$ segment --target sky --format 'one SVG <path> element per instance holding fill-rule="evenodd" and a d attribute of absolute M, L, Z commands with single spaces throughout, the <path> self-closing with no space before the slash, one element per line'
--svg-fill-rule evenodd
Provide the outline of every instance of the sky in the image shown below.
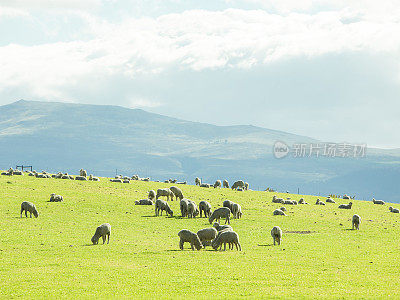
<path fill-rule="evenodd" d="M 372 147 L 400 148 L 400 7 L 396 1 L 313 0 L 126 0 L 0 0 L 0 106 L 20 99 L 95 104 L 109 104 L 141 109 L 174 117 L 220 125 L 249 124 L 303 135 L 331 142 L 365 143 Z"/>

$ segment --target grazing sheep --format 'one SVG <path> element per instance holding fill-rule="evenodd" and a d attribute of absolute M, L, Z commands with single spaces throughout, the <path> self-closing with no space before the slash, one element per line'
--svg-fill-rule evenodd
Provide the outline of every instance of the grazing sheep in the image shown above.
<path fill-rule="evenodd" d="M 156 196 L 156 192 L 154 190 L 150 190 L 148 194 L 148 199 L 149 199 L 153 200 Z"/>
<path fill-rule="evenodd" d="M 195 218 L 199 213 L 199 211 L 195 202 L 190 200 L 188 200 L 187 213 L 188 218 Z"/>
<path fill-rule="evenodd" d="M 188 206 L 189 202 L 187 198 L 186 200 L 185 198 L 181 200 L 180 203 L 181 216 L 184 217 L 186 217 L 188 213 Z"/>
<path fill-rule="evenodd" d="M 245 187 L 245 183 L 241 180 L 235 182 L 234 183 L 231 188 L 232 190 L 240 188 L 244 189 Z"/>
<path fill-rule="evenodd" d="M 337 208 L 342 209 L 351 209 L 352 205 L 352 202 L 349 202 L 349 204 L 343 204 L 339 205 L 339 207 Z"/>
<path fill-rule="evenodd" d="M 21 210 L 20 214 L 22 219 L 22 214 L 25 210 L 25 215 L 27 218 L 27 212 L 30 212 L 30 218 L 32 218 L 32 214 L 37 218 L 39 214 L 34 204 L 30 202 L 26 201 L 23 201 L 21 205 Z"/>
<path fill-rule="evenodd" d="M 206 201 L 202 200 L 199 204 L 200 217 L 202 217 L 202 213 L 204 212 L 204 217 L 209 217 L 211 214 L 211 208 L 212 208 L 210 203 Z"/>
<path fill-rule="evenodd" d="M 197 185 L 201 186 L 201 182 L 200 178 L 196 177 L 195 179 L 195 183 L 196 187 Z"/>
<path fill-rule="evenodd" d="M 395 213 L 399 213 L 399 209 L 395 208 L 394 208 L 390 206 L 389 209 L 390 212 Z"/>
<path fill-rule="evenodd" d="M 229 208 L 232 213 L 232 205 L 235 203 L 229 200 L 225 200 L 224 202 L 223 200 L 223 207 L 225 207 Z"/>
<path fill-rule="evenodd" d="M 85 177 L 87 177 L 87 173 L 86 170 L 80 169 L 80 176 Z"/>
<path fill-rule="evenodd" d="M 179 238 L 180 237 L 179 247 L 182 251 L 183 250 L 183 246 L 185 242 L 186 242 L 190 243 L 192 251 L 193 249 L 194 251 L 194 247 L 198 250 L 200 250 L 203 246 L 197 234 L 188 230 L 184 229 L 178 233 Z"/>
<path fill-rule="evenodd" d="M 210 188 L 211 185 L 206 183 L 202 183 L 201 185 L 200 183 L 200 187 L 209 188 Z"/>
<path fill-rule="evenodd" d="M 354 216 L 353 214 L 352 221 L 352 227 L 353 231 L 355 227 L 356 230 L 359 230 L 360 223 L 361 221 L 361 217 L 359 215 L 355 214 Z"/>
<path fill-rule="evenodd" d="M 232 211 L 231 209 L 233 217 L 233 218 L 238 219 L 240 219 L 242 216 L 242 210 L 240 205 L 236 203 L 233 203 L 232 206 Z"/>
<path fill-rule="evenodd" d="M 373 198 L 372 200 L 374 204 L 383 205 L 385 205 L 385 202 L 382 200 L 376 200 Z"/>
<path fill-rule="evenodd" d="M 75 180 L 86 181 L 87 181 L 87 178 L 83 176 L 77 176 L 76 175 Z"/>
<path fill-rule="evenodd" d="M 121 179 L 110 179 L 110 182 L 114 182 L 123 183 L 123 180 Z"/>
<path fill-rule="evenodd" d="M 63 197 L 61 195 L 57 195 L 54 193 L 53 192 L 50 196 L 50 198 L 49 202 L 61 202 L 63 201 Z"/>
<path fill-rule="evenodd" d="M 167 215 L 169 214 L 172 218 L 173 214 L 173 212 L 166 201 L 159 199 L 157 199 L 155 203 L 155 215 L 157 216 L 162 215 L 162 212 L 165 211 Z M 161 214 L 160 212 L 161 210 Z"/>
<path fill-rule="evenodd" d="M 229 188 L 229 182 L 226 180 L 224 180 L 223 183 L 223 187 L 225 188 Z"/>
<path fill-rule="evenodd" d="M 213 186 L 215 188 L 219 187 L 219 189 L 222 185 L 221 180 L 216 180 L 216 181 Z"/>
<path fill-rule="evenodd" d="M 225 225 L 226 223 L 230 224 L 230 215 L 231 211 L 230 209 L 226 207 L 222 207 L 215 210 L 214 211 L 209 218 L 209 222 L 210 224 L 215 220 L 219 221 L 221 218 L 225 218 Z"/>
<path fill-rule="evenodd" d="M 273 227 L 271 231 L 271 235 L 273 239 L 274 244 L 275 246 L 276 242 L 277 242 L 279 246 L 282 238 L 282 229 L 281 231 L 280 227 L 276 226 L 274 227 Z"/>
<path fill-rule="evenodd" d="M 170 188 L 170 189 L 175 197 L 176 199 L 177 201 L 179 197 L 180 200 L 184 198 L 182 191 L 180 188 L 173 186 L 171 187 Z"/>
<path fill-rule="evenodd" d="M 249 185 L 246 181 L 245 183 L 244 190 L 249 190 Z"/>
<path fill-rule="evenodd" d="M 200 240 L 204 247 L 205 249 L 206 245 L 210 245 L 210 242 L 216 238 L 218 233 L 216 229 L 217 228 L 212 227 L 211 228 L 207 228 L 199 230 L 197 233 L 198 236 Z"/>
<path fill-rule="evenodd" d="M 97 227 L 95 233 L 91 239 L 91 240 L 94 245 L 98 244 L 100 237 L 103 239 L 103 245 L 107 239 L 107 244 L 109 244 L 110 235 L 111 231 L 111 226 L 109 223 L 105 223 Z M 108 239 L 106 238 L 108 237 Z"/>
<path fill-rule="evenodd" d="M 222 249 L 222 244 L 224 244 L 224 250 L 222 251 L 226 251 L 226 243 L 235 245 L 237 250 L 242 251 L 241 246 L 239 242 L 239 237 L 237 233 L 233 231 L 223 231 L 217 238 L 213 240 L 211 245 L 214 250 L 217 250 L 218 248 Z"/>
<path fill-rule="evenodd" d="M 219 232 L 226 229 L 229 229 L 233 231 L 232 227 L 229 225 L 221 225 L 217 222 L 216 221 L 213 225 L 214 229 L 215 227 L 218 232 Z"/>
<path fill-rule="evenodd" d="M 337 203 L 329 196 L 326 200 L 327 203 Z"/>
<path fill-rule="evenodd" d="M 285 212 L 280 209 L 276 209 L 273 213 L 273 215 L 279 215 L 286 216 Z"/>
<path fill-rule="evenodd" d="M 272 201 L 274 203 L 282 203 L 283 204 L 285 200 L 281 198 L 277 198 L 276 195 L 274 195 Z"/>
<path fill-rule="evenodd" d="M 174 195 L 172 191 L 168 188 L 163 188 L 165 189 L 159 189 L 157 190 L 156 199 L 159 199 L 159 197 L 164 196 L 168 197 L 167 198 L 167 202 L 171 197 L 172 202 L 173 201 L 173 197 Z"/>
<path fill-rule="evenodd" d="M 153 205 L 153 201 L 150 199 L 144 199 L 136 201 L 135 200 L 135 205 Z"/>

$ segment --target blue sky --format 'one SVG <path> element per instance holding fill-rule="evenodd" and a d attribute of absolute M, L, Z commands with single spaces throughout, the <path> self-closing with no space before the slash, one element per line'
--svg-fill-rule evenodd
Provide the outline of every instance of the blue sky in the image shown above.
<path fill-rule="evenodd" d="M 0 105 L 13 102 L 19 99 L 119 105 L 137 108 L 185 119 L 224 125 L 231 124 L 250 124 L 309 136 L 326 141 L 361 143 L 385 148 L 400 147 L 400 65 L 400 6 L 394 1 L 263 0 L 217 0 L 211 1 L 183 0 L 125 0 L 0 0 Z"/>

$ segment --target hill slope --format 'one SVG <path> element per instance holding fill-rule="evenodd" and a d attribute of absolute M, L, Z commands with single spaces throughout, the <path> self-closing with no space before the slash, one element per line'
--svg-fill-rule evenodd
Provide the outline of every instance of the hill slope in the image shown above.
<path fill-rule="evenodd" d="M 396 178 L 400 178 L 400 151 L 371 150 L 366 159 L 321 159 L 311 158 L 297 159 L 293 158 L 275 159 L 272 154 L 272 148 L 275 141 L 283 141 L 288 144 L 317 142 L 312 138 L 251 126 L 218 126 L 181 120 L 147 112 L 139 109 L 130 109 L 114 106 L 103 106 L 25 101 L 21 100 L 12 104 L 0 107 L 0 146 L 3 150 L 0 159 L 0 166 L 4 168 L 18 164 L 28 164 L 39 170 L 44 169 L 51 171 L 63 170 L 73 173 L 83 167 L 92 173 L 102 176 L 110 176 L 116 171 L 130 176 L 135 173 L 161 180 L 172 177 L 192 182 L 195 176 L 199 176 L 205 181 L 212 182 L 219 178 L 227 178 L 230 182 L 243 177 L 255 189 L 263 189 L 271 187 L 283 190 L 295 191 L 299 188 L 302 193 L 342 194 L 347 193 L 362 198 L 376 197 L 399 201 L 399 189 Z"/>

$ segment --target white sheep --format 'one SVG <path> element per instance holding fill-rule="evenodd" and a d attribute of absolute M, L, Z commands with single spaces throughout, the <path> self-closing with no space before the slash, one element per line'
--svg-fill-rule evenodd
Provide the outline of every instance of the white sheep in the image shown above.
<path fill-rule="evenodd" d="M 244 181 L 240 180 L 239 180 L 235 182 L 234 183 L 231 188 L 232 190 L 240 188 L 245 189 L 245 185 Z"/>
<path fill-rule="evenodd" d="M 188 213 L 188 203 L 189 203 L 188 199 L 183 198 L 185 199 L 180 200 L 180 205 L 181 215 L 182 217 L 186 217 Z"/>
<path fill-rule="evenodd" d="M 224 180 L 223 183 L 223 187 L 225 188 L 229 188 L 229 182 L 226 180 Z"/>
<path fill-rule="evenodd" d="M 382 200 L 376 200 L 373 198 L 372 200 L 374 204 L 383 205 L 386 203 Z"/>
<path fill-rule="evenodd" d="M 107 244 L 109 244 L 110 235 L 111 231 L 111 225 L 108 223 L 104 223 L 96 228 L 95 234 L 93 236 L 91 240 L 94 245 L 98 244 L 100 237 L 103 239 L 103 244 L 105 243 L 106 239 L 107 239 Z M 108 237 L 108 240 L 107 238 Z"/>
<path fill-rule="evenodd" d="M 399 209 L 395 208 L 394 208 L 390 206 L 389 209 L 390 212 L 395 213 L 399 213 L 400 212 Z"/>
<path fill-rule="evenodd" d="M 276 209 L 275 211 L 274 209 L 273 215 L 279 215 L 286 216 L 285 212 L 280 209 Z"/>
<path fill-rule="evenodd" d="M 21 205 L 21 209 L 20 214 L 22 219 L 22 213 L 25 212 L 25 216 L 27 217 L 27 212 L 30 212 L 30 218 L 32 218 L 32 214 L 37 218 L 39 214 L 34 204 L 30 202 L 26 201 L 23 201 Z"/>
<path fill-rule="evenodd" d="M 273 239 L 274 244 L 275 246 L 276 242 L 277 242 L 279 246 L 282 238 L 282 231 L 279 226 L 274 226 L 271 231 L 271 235 Z"/>
<path fill-rule="evenodd" d="M 184 198 L 182 191 L 180 188 L 173 186 L 171 187 L 170 188 L 170 189 L 175 197 L 176 199 L 177 201 L 179 197 L 180 200 Z"/>
<path fill-rule="evenodd" d="M 221 180 L 216 180 L 213 186 L 215 188 L 219 187 L 219 189 L 222 185 Z"/>
<path fill-rule="evenodd" d="M 351 209 L 352 207 L 352 202 L 349 202 L 349 204 L 343 204 L 339 205 L 339 207 L 337 208 L 342 209 Z"/>
<path fill-rule="evenodd" d="M 217 236 L 217 229 L 213 227 L 209 228 L 207 228 L 199 230 L 197 233 L 198 236 L 200 240 L 204 247 L 205 249 L 206 245 L 209 245 L 211 241 L 215 239 Z"/>
<path fill-rule="evenodd" d="M 353 231 L 355 227 L 356 230 L 359 230 L 360 223 L 361 221 L 361 217 L 359 215 L 355 214 L 354 216 L 353 214 L 352 221 L 352 227 Z"/>
<path fill-rule="evenodd" d="M 231 209 L 232 207 L 232 212 L 233 218 L 238 219 L 240 219 L 242 216 L 242 210 L 240 205 L 236 203 L 233 203 Z"/>
<path fill-rule="evenodd" d="M 173 212 L 169 206 L 167 202 L 161 199 L 157 199 L 155 203 L 155 215 L 157 216 L 162 215 L 162 212 L 165 211 L 167 215 L 173 216 Z"/>
<path fill-rule="evenodd" d="M 174 195 L 172 191 L 168 188 L 163 188 L 165 189 L 159 189 L 157 190 L 156 199 L 159 199 L 159 197 L 164 196 L 168 197 L 167 198 L 167 202 L 171 197 L 172 202 L 173 201 L 173 197 Z"/>
<path fill-rule="evenodd" d="M 211 245 L 214 250 L 217 250 L 218 248 L 222 248 L 222 244 L 224 244 L 224 250 L 222 251 L 226 251 L 226 246 L 227 242 L 230 246 L 231 244 L 235 245 L 237 250 L 242 251 L 241 246 L 239 242 L 239 237 L 237 233 L 233 231 L 225 231 L 220 234 L 219 234 L 216 239 L 213 240 Z"/>
<path fill-rule="evenodd" d="M 195 218 L 199 213 L 199 211 L 195 202 L 191 200 L 188 200 L 187 213 L 188 218 Z"/>
<path fill-rule="evenodd" d="M 53 192 L 50 196 L 50 198 L 49 202 L 61 202 L 63 201 L 63 197 L 61 195 L 57 195 L 54 193 Z"/>
<path fill-rule="evenodd" d="M 204 212 L 204 215 L 205 217 L 209 217 L 211 214 L 211 210 L 212 208 L 210 203 L 206 201 L 202 200 L 199 204 L 200 217 L 202 217 L 202 213 Z"/>
<path fill-rule="evenodd" d="M 231 211 L 229 208 L 225 207 L 221 207 L 213 211 L 213 212 L 209 218 L 209 222 L 210 224 L 215 220 L 219 221 L 221 218 L 225 218 L 226 219 L 225 224 L 227 223 L 230 224 L 230 215 Z"/>
<path fill-rule="evenodd" d="M 200 186 L 201 185 L 201 181 L 200 178 L 196 177 L 195 179 L 195 183 L 196 187 L 198 184 Z"/>
<path fill-rule="evenodd" d="M 150 190 L 148 194 L 148 199 L 154 200 L 154 199 L 156 196 L 156 192 L 154 190 Z"/>
<path fill-rule="evenodd" d="M 183 250 L 183 246 L 185 242 L 186 242 L 190 243 L 191 247 L 191 248 L 193 251 L 195 246 L 197 250 L 200 250 L 203 246 L 197 234 L 188 230 L 184 229 L 178 233 L 179 238 L 180 237 L 179 247 L 182 251 Z"/>

